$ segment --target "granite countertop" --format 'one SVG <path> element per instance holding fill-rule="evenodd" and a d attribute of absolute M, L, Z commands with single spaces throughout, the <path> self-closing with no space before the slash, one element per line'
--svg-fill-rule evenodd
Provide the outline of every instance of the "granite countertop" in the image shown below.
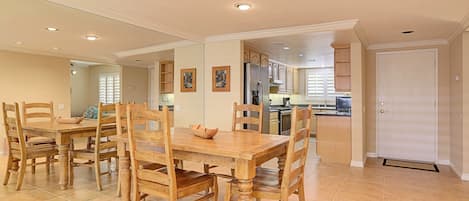
<path fill-rule="evenodd" d="M 333 110 L 335 111 L 328 111 L 316 112 L 315 115 L 318 116 L 336 116 L 351 117 L 351 112 L 340 112 Z"/>

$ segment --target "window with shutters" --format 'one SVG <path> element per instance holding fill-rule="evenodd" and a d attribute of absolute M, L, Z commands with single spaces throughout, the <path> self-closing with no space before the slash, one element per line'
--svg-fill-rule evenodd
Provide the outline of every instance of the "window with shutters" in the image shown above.
<path fill-rule="evenodd" d="M 121 92 L 120 81 L 120 77 L 119 73 L 111 73 L 107 74 L 100 74 L 99 79 L 99 101 L 105 104 L 109 104 L 116 103 L 120 102 Z"/>
<path fill-rule="evenodd" d="M 311 101 L 315 104 L 335 105 L 335 97 L 343 94 L 335 92 L 334 79 L 334 67 L 329 67 L 327 68 L 314 68 L 306 70 L 306 93 L 307 99 Z"/>

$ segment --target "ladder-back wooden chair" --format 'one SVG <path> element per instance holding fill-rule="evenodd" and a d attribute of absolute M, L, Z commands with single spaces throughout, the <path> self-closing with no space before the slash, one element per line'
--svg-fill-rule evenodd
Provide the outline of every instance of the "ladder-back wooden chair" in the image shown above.
<path fill-rule="evenodd" d="M 263 108 L 263 103 L 260 103 L 260 105 L 246 104 L 237 104 L 236 101 L 233 105 L 232 131 L 254 131 L 260 133 L 262 132 Z"/>
<path fill-rule="evenodd" d="M 9 150 L 8 155 L 6 171 L 4 177 L 3 185 L 7 185 L 10 177 L 11 173 L 16 173 L 18 178 L 17 181 L 16 190 L 20 190 L 22 185 L 28 158 L 29 159 L 33 159 L 45 157 L 46 161 L 42 163 L 37 163 L 33 165 L 46 164 L 46 171 L 50 172 L 50 158 L 58 154 L 56 147 L 56 145 L 50 144 L 27 144 L 26 139 L 23 133 L 22 124 L 21 124 L 19 107 L 18 103 L 10 104 L 2 103 L 2 111 L 5 131 L 7 139 L 7 145 Z"/>
<path fill-rule="evenodd" d="M 98 114 L 96 134 L 94 144 L 91 149 L 86 148 L 82 149 L 71 150 L 69 160 L 70 160 L 69 167 L 69 176 L 70 184 L 73 184 L 73 180 L 74 176 L 73 172 L 73 168 L 79 166 L 86 166 L 95 168 L 95 172 L 97 188 L 100 192 L 102 190 L 101 177 L 103 175 L 110 174 L 111 172 L 109 161 L 113 158 L 117 159 L 117 142 L 113 141 L 105 140 L 101 140 L 102 138 L 106 138 L 117 134 L 116 123 L 116 104 L 109 104 L 105 105 L 99 102 L 98 109 Z M 108 162 L 108 167 L 106 172 L 101 172 L 101 164 L 102 160 Z M 83 159 L 88 161 L 83 163 L 75 162 L 74 159 Z"/>
<path fill-rule="evenodd" d="M 257 199 L 267 199 L 284 201 L 288 201 L 288 197 L 293 193 L 297 193 L 300 201 L 305 201 L 304 186 L 304 170 L 308 151 L 310 135 L 312 112 L 311 105 L 306 109 L 299 109 L 295 107 L 292 112 L 292 119 L 289 144 L 288 145 L 286 160 L 283 175 L 277 170 L 272 170 L 264 168 L 258 168 L 256 172 L 256 176 L 253 181 L 253 196 Z M 227 183 L 227 187 L 225 197 L 225 201 L 230 201 L 232 193 L 237 193 L 237 180 L 232 180 Z"/>
<path fill-rule="evenodd" d="M 132 110 L 138 109 L 141 110 L 145 110 L 149 109 L 147 103 L 139 104 L 132 103 L 132 104 L 124 104 L 118 103 L 120 104 L 116 104 L 116 119 L 117 135 L 120 136 L 127 136 L 127 106 L 129 105 L 131 111 Z M 137 121 L 137 119 L 134 123 L 144 129 L 148 129 L 148 125 L 147 121 Z M 121 195 L 120 174 L 120 170 L 119 168 L 117 191 L 117 195 L 119 196 Z M 154 169 L 159 168 L 163 166 L 158 166 Z M 126 156 L 128 154 L 127 150 L 126 152 Z M 147 166 L 147 168 L 151 168 L 149 167 Z"/>
<path fill-rule="evenodd" d="M 246 104 L 238 104 L 236 101 L 233 105 L 232 127 L 232 131 L 247 131 L 256 132 L 260 134 L 262 132 L 263 110 L 263 103 L 260 103 L 260 105 Z M 204 164 L 204 172 L 209 173 L 211 168 L 215 168 L 218 166 L 212 166 L 208 164 Z M 230 177 L 226 175 L 220 174 L 217 176 L 224 177 Z M 233 177 L 234 173 L 234 169 L 232 169 L 231 174 Z"/>
<path fill-rule="evenodd" d="M 38 121 L 47 121 L 53 123 L 54 119 L 55 119 L 54 115 L 53 102 L 43 103 L 35 102 L 37 103 L 30 103 L 22 102 L 22 111 L 23 115 L 22 122 L 25 126 L 26 125 L 31 122 Z M 26 136 L 26 143 L 31 145 L 44 144 L 55 144 L 55 139 L 47 137 L 39 136 Z M 32 159 L 31 164 L 31 168 L 33 175 L 35 172 L 36 163 L 35 159 Z"/>
<path fill-rule="evenodd" d="M 174 162 L 171 137 L 168 118 L 168 109 L 165 105 L 162 111 L 132 109 L 128 105 L 127 115 L 129 146 L 131 162 L 132 181 L 134 201 L 137 201 L 149 195 L 165 198 L 170 201 L 196 194 L 202 192 L 206 192 L 198 200 L 216 200 L 218 191 L 217 180 L 216 176 L 196 172 L 177 169 Z M 141 129 L 136 128 L 136 121 L 142 121 L 159 122 L 159 128 Z M 141 164 L 149 164 L 162 164 L 163 168 L 153 169 L 147 169 Z M 148 146 L 142 145 L 137 145 L 137 141 L 148 143 Z"/>

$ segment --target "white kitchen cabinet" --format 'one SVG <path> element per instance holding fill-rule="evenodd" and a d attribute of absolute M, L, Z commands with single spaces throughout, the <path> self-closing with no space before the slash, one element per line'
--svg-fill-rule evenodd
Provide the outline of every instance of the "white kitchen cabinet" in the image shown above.
<path fill-rule="evenodd" d="M 287 67 L 286 74 L 286 85 L 287 93 L 289 94 L 293 94 L 294 89 L 293 82 L 294 84 L 293 75 L 293 68 L 291 67 Z"/>
<path fill-rule="evenodd" d="M 279 85 L 279 91 L 278 93 L 284 94 L 288 92 L 287 89 L 287 73 L 287 69 L 286 65 L 280 64 L 278 66 L 278 72 L 279 80 L 283 81 L 281 82 L 283 83 Z"/>

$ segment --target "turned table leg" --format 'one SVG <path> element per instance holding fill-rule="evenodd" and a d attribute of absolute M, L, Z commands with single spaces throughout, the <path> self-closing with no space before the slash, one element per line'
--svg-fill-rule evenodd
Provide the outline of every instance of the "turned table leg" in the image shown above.
<path fill-rule="evenodd" d="M 130 201 L 131 187 L 131 183 L 130 164 L 130 160 L 128 152 L 126 150 L 126 145 L 123 143 L 119 142 L 118 145 L 119 166 L 119 184 L 118 194 L 120 194 L 121 198 L 121 200 L 126 201 Z"/>
<path fill-rule="evenodd" d="M 252 199 L 253 185 L 253 178 L 255 177 L 256 171 L 256 164 L 255 160 L 250 160 L 238 159 L 236 161 L 235 176 L 238 181 L 238 185 L 239 193 L 238 201 L 251 201 Z"/>
<path fill-rule="evenodd" d="M 69 171 L 68 173 L 69 167 L 68 169 L 69 157 L 69 145 L 67 144 L 59 144 L 58 147 L 59 154 L 60 178 L 59 183 L 62 190 L 63 190 L 67 189 L 68 183 L 68 177 Z"/>

